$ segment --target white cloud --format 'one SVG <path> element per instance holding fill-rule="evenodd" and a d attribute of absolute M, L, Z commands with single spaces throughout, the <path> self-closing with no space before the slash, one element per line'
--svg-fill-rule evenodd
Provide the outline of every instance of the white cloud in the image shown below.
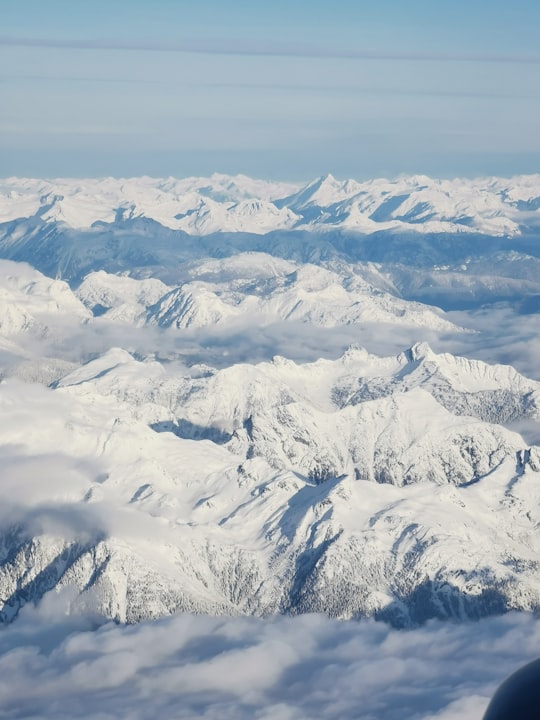
<path fill-rule="evenodd" d="M 269 620 L 182 615 L 136 626 L 104 625 L 91 633 L 92 620 L 63 615 L 61 595 L 49 594 L 39 608 L 25 607 L 16 623 L 0 633 L 0 698 L 4 718 L 127 718 L 141 720 L 152 717 L 262 719 L 283 720 L 339 718 L 434 720 L 478 720 L 498 684 L 515 669 L 535 656 L 540 639 L 540 625 L 532 616 L 515 614 L 460 625 L 433 623 L 412 631 L 398 631 L 376 621 L 339 622 L 320 616 L 279 617 Z"/>

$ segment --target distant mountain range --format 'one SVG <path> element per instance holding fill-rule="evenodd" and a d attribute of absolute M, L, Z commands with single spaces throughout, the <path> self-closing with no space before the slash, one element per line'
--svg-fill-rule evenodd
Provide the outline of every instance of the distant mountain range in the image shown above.
<path fill-rule="evenodd" d="M 447 309 L 474 307 L 487 302 L 510 301 L 522 305 L 525 312 L 536 309 L 540 295 L 540 253 L 537 239 L 540 226 L 540 175 L 476 180 L 434 180 L 424 176 L 405 177 L 397 180 L 339 181 L 328 175 L 303 187 L 260 181 L 241 176 L 214 175 L 209 178 L 172 179 L 34 180 L 13 178 L 0 182 L 0 257 L 28 262 L 46 274 L 78 285 L 91 270 L 142 278 L 157 277 L 170 286 L 190 280 L 187 264 L 249 252 L 261 252 L 298 263 L 315 263 L 340 272 L 343 265 L 379 288 L 408 300 L 427 302 Z"/>
<path fill-rule="evenodd" d="M 262 234 L 277 230 L 331 231 L 338 229 L 370 234 L 383 230 L 434 233 L 470 232 L 493 235 L 514 235 L 538 228 L 539 223 L 537 211 L 540 207 L 540 176 L 521 176 L 510 179 L 487 178 L 480 180 L 437 180 L 424 176 L 405 177 L 395 180 L 379 179 L 361 183 L 353 180 L 339 181 L 330 175 L 316 179 L 303 187 L 255 180 L 242 176 L 213 175 L 209 178 L 189 178 L 185 180 L 140 178 L 133 179 L 69 180 L 46 181 L 12 178 L 0 183 L 0 222 L 14 221 L 23 217 L 62 223 L 72 228 L 85 229 L 100 223 L 110 224 L 138 218 L 149 218 L 166 227 L 193 235 L 207 235 L 217 232 L 242 232 Z"/>

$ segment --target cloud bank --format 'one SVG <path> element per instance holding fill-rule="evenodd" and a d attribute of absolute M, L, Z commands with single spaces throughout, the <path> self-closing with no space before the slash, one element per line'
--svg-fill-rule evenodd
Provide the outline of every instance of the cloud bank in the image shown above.
<path fill-rule="evenodd" d="M 0 700 L 3 718 L 40 718 L 102 720 L 117 718 L 143 720 L 151 717 L 225 719 L 305 720 L 363 718 L 367 720 L 479 720 L 497 685 L 515 669 L 536 656 L 540 641 L 540 623 L 531 616 L 514 614 L 463 625 L 432 623 L 415 631 L 397 631 L 374 621 L 340 622 L 320 616 L 280 617 L 270 620 L 183 615 L 137 626 L 120 626 L 109 623 L 95 629 L 95 619 L 63 616 L 61 606 L 70 600 L 51 593 L 38 608 L 25 607 L 17 623 L 0 632 Z"/>

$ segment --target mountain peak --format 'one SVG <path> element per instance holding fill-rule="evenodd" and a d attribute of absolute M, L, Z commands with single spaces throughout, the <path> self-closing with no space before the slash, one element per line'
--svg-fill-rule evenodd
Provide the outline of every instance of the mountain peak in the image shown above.
<path fill-rule="evenodd" d="M 433 351 L 428 343 L 424 341 L 414 344 L 398 356 L 404 358 L 408 362 L 417 362 L 428 359 L 433 359 L 436 355 Z"/>
<path fill-rule="evenodd" d="M 435 354 L 428 343 L 424 341 L 413 344 L 414 345 L 409 349 L 414 359 L 417 360 L 429 358 L 433 357 Z"/>

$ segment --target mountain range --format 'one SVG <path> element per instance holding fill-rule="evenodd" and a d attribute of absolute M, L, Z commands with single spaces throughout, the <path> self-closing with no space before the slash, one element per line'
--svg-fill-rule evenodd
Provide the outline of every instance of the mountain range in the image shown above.
<path fill-rule="evenodd" d="M 20 608 L 66 586 L 74 588 L 72 612 L 93 612 L 124 623 L 185 611 L 227 615 L 320 612 L 339 618 L 377 617 L 402 628 L 435 617 L 461 619 L 540 607 L 539 552 L 540 447 L 517 431 L 540 423 L 540 383 L 505 365 L 434 350 L 426 342 L 412 342 L 395 356 L 370 352 L 361 343 L 366 325 L 387 333 L 465 338 L 479 332 L 444 311 L 464 303 L 487 312 L 503 300 L 519 314 L 533 313 L 538 287 L 536 240 L 540 215 L 540 176 L 470 181 L 437 181 L 422 177 L 342 183 L 329 176 L 303 186 L 218 175 L 184 180 L 5 180 L 0 183 L 0 443 L 2 473 L 0 523 L 0 617 L 15 620 Z M 320 333 L 346 329 L 360 341 L 330 356 L 299 362 L 276 353 L 267 361 L 227 359 L 240 330 L 248 337 L 263 327 L 307 328 L 315 346 Z M 210 332 L 218 332 L 224 353 L 219 367 L 205 350 Z M 201 348 L 195 361 L 187 350 L 194 341 Z"/>
<path fill-rule="evenodd" d="M 246 252 L 261 252 L 298 263 L 312 263 L 355 271 L 404 299 L 425 302 L 447 309 L 470 308 L 486 303 L 508 301 L 533 312 L 538 304 L 540 263 L 537 239 L 540 223 L 540 179 L 538 175 L 476 180 L 436 180 L 420 175 L 393 180 L 339 181 L 327 175 L 304 186 L 260 181 L 241 176 L 215 175 L 209 178 L 167 179 L 38 180 L 13 178 L 0 181 L 0 257 L 17 261 L 28 261 L 46 275 L 79 284 L 90 271 L 101 271 L 141 278 L 156 277 L 171 286 L 186 278 L 186 264 L 229 257 Z"/>
<path fill-rule="evenodd" d="M 61 180 L 51 181 L 11 178 L 0 183 L 1 203 L 0 221 L 9 222 L 23 217 L 46 222 L 60 222 L 74 229 L 87 229 L 100 223 L 111 224 L 138 218 L 148 218 L 166 227 L 199 236 L 220 232 L 243 232 L 263 234 L 276 230 L 350 230 L 366 234 L 384 230 L 430 233 L 472 232 L 498 236 L 511 236 L 537 229 L 540 203 L 540 176 L 520 176 L 509 179 L 487 178 L 479 180 L 438 180 L 423 176 L 404 177 L 396 180 L 379 179 L 361 183 L 354 180 L 338 181 L 330 174 L 303 185 L 257 181 L 242 175 L 232 177 L 216 174 L 208 178 L 190 178 L 183 180 L 150 178 L 89 180 Z"/>

